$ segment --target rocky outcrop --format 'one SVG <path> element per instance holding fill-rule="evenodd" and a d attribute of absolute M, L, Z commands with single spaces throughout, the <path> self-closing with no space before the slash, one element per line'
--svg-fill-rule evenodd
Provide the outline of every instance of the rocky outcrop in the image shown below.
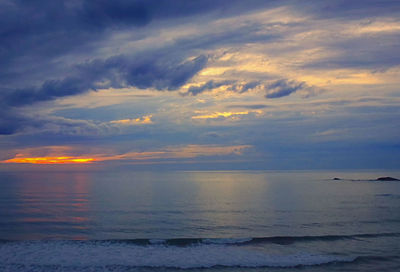
<path fill-rule="evenodd" d="M 399 179 L 391 177 L 380 177 L 375 180 L 377 181 L 400 181 Z"/>

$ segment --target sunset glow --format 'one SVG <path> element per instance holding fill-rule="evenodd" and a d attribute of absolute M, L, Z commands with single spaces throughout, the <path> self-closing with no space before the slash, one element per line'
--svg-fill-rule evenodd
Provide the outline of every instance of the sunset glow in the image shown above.
<path fill-rule="evenodd" d="M 151 120 L 152 116 L 153 115 L 149 115 L 134 119 L 128 119 L 116 120 L 109 122 L 113 124 L 126 125 L 136 125 L 147 124 L 151 124 L 154 122 Z"/>
<path fill-rule="evenodd" d="M 3 161 L 5 163 L 19 163 L 40 164 L 73 164 L 90 163 L 96 160 L 93 158 L 70 157 L 35 157 L 27 158 L 17 157 L 15 158 Z"/>
<path fill-rule="evenodd" d="M 259 110 L 254 110 L 256 111 L 252 111 L 234 112 L 217 112 L 209 114 L 193 116 L 192 119 L 214 119 L 221 118 L 221 117 L 225 118 L 243 115 L 247 115 L 250 113 L 255 113 L 260 114 L 263 112 Z"/>
<path fill-rule="evenodd" d="M 123 164 L 168 164 L 177 169 L 242 169 L 259 168 L 263 169 L 398 168 L 398 162 L 392 159 L 399 155 L 399 108 L 400 60 L 398 52 L 400 37 L 399 4 L 395 1 L 328 1 L 210 1 L 129 1 L 65 1 L 65 5 L 52 5 L 53 1 L 44 0 L 45 5 L 37 6 L 18 1 L 0 1 L 1 25 L 5 27 L 1 45 L 27 44 L 23 47 L 1 47 L 0 62 L 6 64 L 0 72 L 0 83 L 5 91 L 0 92 L 0 168 L 24 168 L 26 163 L 41 169 L 40 164 L 85 164 L 93 162 L 98 168 Z M 49 19 L 46 14 L 57 14 L 57 20 Z M 243 152 L 232 152 L 237 147 L 246 147 Z M 26 32 L 21 25 L 33 26 Z M 32 7 L 34 16 L 27 16 Z"/>

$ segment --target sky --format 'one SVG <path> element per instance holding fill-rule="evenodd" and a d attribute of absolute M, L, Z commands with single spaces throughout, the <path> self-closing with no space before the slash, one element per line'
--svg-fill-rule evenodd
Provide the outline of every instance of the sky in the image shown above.
<path fill-rule="evenodd" d="M 66 165 L 85 167 L 103 167 L 119 165 L 141 169 L 346 169 L 365 169 L 400 168 L 400 2 L 387 0 L 278 1 L 236 0 L 169 1 L 159 0 L 136 1 L 120 0 L 109 1 L 57 0 L 0 0 L 0 169 L 20 169 Z"/>

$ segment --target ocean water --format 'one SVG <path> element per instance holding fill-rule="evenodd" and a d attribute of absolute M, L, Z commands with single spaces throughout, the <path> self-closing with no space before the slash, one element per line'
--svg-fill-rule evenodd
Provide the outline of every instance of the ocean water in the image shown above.
<path fill-rule="evenodd" d="M 116 171 L 26 171 L 20 172 L 0 171 L 0 271 L 255 271 L 400 271 L 400 181 L 371 181 L 380 176 L 400 177 L 399 171 L 231 171 L 171 171 L 149 172 L 120 170 Z M 340 177 L 344 180 L 334 181 L 332 177 Z"/>

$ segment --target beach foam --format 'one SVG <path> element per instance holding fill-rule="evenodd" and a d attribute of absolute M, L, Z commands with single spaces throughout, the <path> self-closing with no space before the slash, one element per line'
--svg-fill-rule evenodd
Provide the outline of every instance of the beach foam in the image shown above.
<path fill-rule="evenodd" d="M 29 242 L 8 242 L 0 245 L 0 263 L 3 267 L 12 266 L 35 267 L 68 267 L 85 268 L 99 266 L 158 267 L 180 268 L 184 269 L 193 268 L 206 268 L 218 266 L 235 267 L 292 267 L 304 265 L 317 265 L 335 262 L 352 262 L 355 258 L 339 256 L 302 253 L 291 255 L 273 255 L 243 247 L 233 245 L 203 244 L 182 247 L 157 244 L 143 246 L 126 243 L 116 243 L 108 241 L 97 242 L 85 241 L 33 241 Z"/>

